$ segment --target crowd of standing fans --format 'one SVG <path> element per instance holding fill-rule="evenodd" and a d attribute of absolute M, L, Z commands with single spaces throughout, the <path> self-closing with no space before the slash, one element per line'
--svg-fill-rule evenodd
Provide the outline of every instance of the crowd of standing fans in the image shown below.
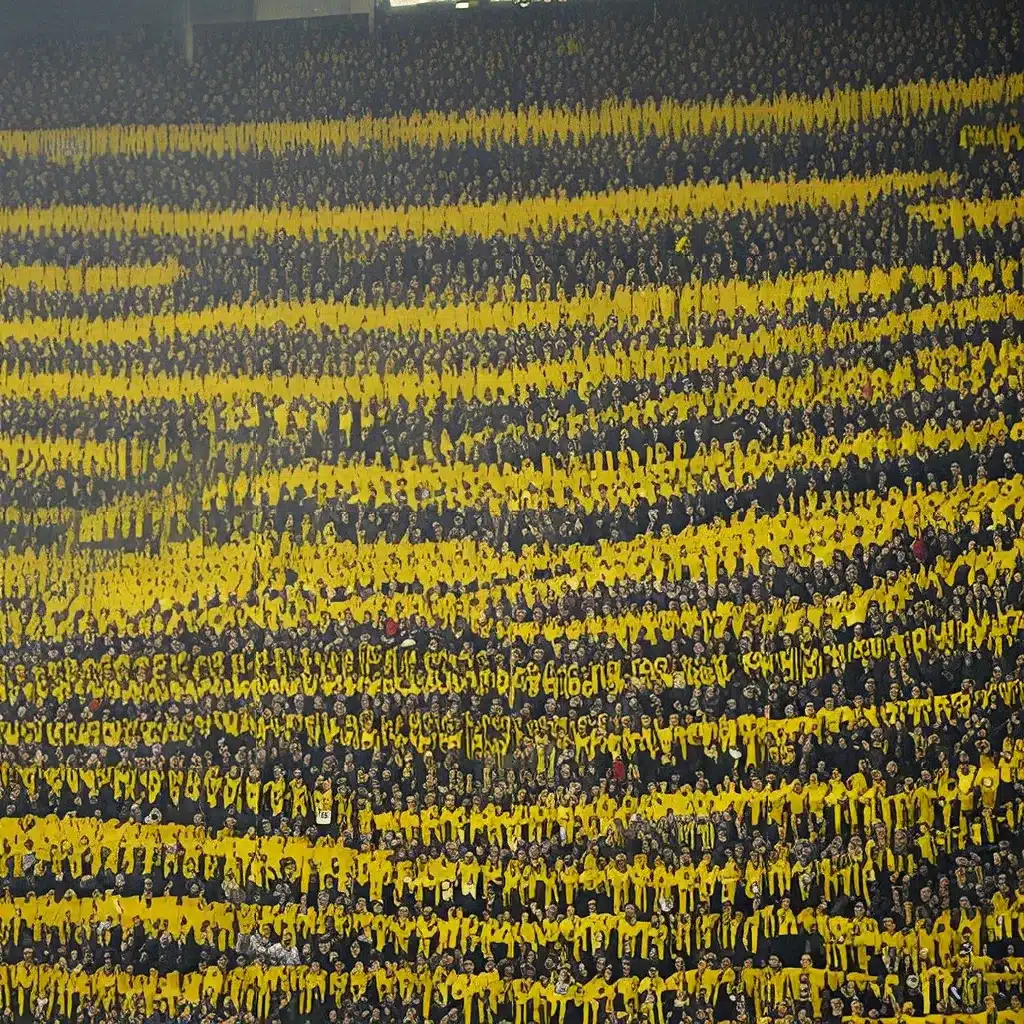
<path fill-rule="evenodd" d="M 1021 153 L 1008 149 L 1024 98 L 1021 22 L 1011 3 L 562 5 L 382 18 L 375 37 L 354 26 L 198 30 L 193 65 L 157 36 L 18 43 L 0 69 L 0 1022 L 375 1024 L 1024 1024 L 1024 212 Z"/>

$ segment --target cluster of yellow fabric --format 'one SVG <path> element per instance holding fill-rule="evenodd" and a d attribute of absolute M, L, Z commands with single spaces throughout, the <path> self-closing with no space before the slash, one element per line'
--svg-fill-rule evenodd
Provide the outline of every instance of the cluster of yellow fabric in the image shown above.
<path fill-rule="evenodd" d="M 1002 128 L 963 127 L 948 169 L 916 157 L 834 177 L 796 166 L 792 174 L 681 181 L 639 167 L 696 137 L 754 149 L 890 125 L 956 134 L 957 119 L 1020 101 L 1024 74 L 998 74 L 742 100 L 610 99 L 600 107 L 537 107 L 269 123 L 108 125 L 0 132 L 0 161 L 40 170 L 61 202 L 6 201 L 0 219 L 0 861 L 0 1011 L 19 1017 L 294 1021 L 398 1024 L 682 1024 L 692 1022 L 1023 1024 L 1024 863 L 1024 370 L 1021 199 L 972 151 L 1020 142 Z M 621 145 L 640 184 L 474 198 L 441 203 L 232 205 L 219 173 L 251 160 L 272 180 L 289 161 L 331 161 L 345 147 L 434 166 L 454 150 L 507 160 L 569 143 Z M 219 202 L 164 203 L 161 161 L 204 157 Z M 383 266 L 369 287 L 327 292 L 322 274 Z M 136 203 L 103 186 L 110 168 L 128 168 Z"/>
<path fill-rule="evenodd" d="M 660 103 L 611 100 L 596 109 L 570 110 L 562 108 L 479 111 L 466 115 L 431 112 L 390 118 L 363 117 L 342 121 L 289 122 L 222 125 L 139 125 L 0 132 L 0 154 L 41 156 L 56 161 L 90 160 L 107 154 L 137 156 L 178 151 L 230 155 L 252 150 L 277 152 L 305 144 L 317 148 L 376 142 L 388 147 L 413 146 L 426 148 L 451 144 L 544 141 L 571 137 L 582 141 L 600 135 L 643 137 L 651 133 L 671 139 L 723 130 L 738 134 L 763 129 L 778 132 L 813 132 L 872 122 L 876 118 L 898 116 L 906 123 L 931 111 L 949 113 L 1015 102 L 1024 96 L 1024 76 L 1020 73 L 960 80 L 910 82 L 893 87 L 838 88 L 821 97 L 783 96 L 767 101 L 712 101 L 702 104 L 683 104 L 669 100 Z"/>

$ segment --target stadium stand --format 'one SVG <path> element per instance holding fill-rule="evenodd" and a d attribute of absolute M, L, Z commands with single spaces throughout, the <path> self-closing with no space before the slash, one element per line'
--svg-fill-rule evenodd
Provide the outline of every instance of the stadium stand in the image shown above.
<path fill-rule="evenodd" d="M 153 38 L 38 43 L 11 50 L 0 64 L 0 1020 L 149 1024 L 271 1021 L 359 1024 L 1024 1024 L 1024 372 L 1020 112 L 1024 67 L 1019 12 L 999 0 L 726 3 L 704 9 L 665 2 L 385 18 L 372 41 L 345 27 L 197 34 L 193 67 Z"/>

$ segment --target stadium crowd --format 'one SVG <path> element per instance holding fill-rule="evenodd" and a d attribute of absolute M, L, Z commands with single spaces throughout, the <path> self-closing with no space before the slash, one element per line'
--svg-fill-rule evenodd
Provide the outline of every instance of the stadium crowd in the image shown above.
<path fill-rule="evenodd" d="M 817 96 L 831 90 L 1019 71 L 1019 25 L 1012 8 L 996 4 L 937 9 L 919 2 L 897 9 L 880 4 L 834 8 L 809 3 L 791 11 L 768 6 L 753 11 L 740 5 L 687 10 L 605 6 L 597 17 L 584 8 L 490 10 L 486 19 L 424 15 L 383 20 L 370 44 L 361 26 L 307 23 L 240 33 L 233 28 L 211 29 L 196 37 L 194 66 L 184 67 L 172 41 L 141 37 L 17 43 L 3 71 L 3 128 L 44 128 L 100 124 L 170 124 L 304 121 L 366 115 L 381 118 L 432 111 L 457 112 L 532 107 L 596 107 L 608 99 L 702 101 L 729 97 L 770 98 L 783 93 Z"/>
<path fill-rule="evenodd" d="M 409 1024 L 1024 1024 L 1024 378 L 1021 162 L 971 126 L 1011 123 L 1024 91 L 1019 17 L 993 0 L 939 6 L 802 2 L 792 5 L 558 7 L 385 19 L 372 42 L 350 28 L 200 33 L 192 68 L 153 38 L 22 44 L 0 66 L 0 957 L 0 1021 Z"/>

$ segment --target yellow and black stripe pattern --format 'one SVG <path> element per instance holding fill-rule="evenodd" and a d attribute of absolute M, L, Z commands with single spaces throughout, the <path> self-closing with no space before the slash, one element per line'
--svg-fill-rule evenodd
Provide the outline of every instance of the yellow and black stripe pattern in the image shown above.
<path fill-rule="evenodd" d="M 824 1019 L 838 993 L 846 1017 L 1018 1022 L 1024 911 L 1013 866 L 1023 817 L 1024 494 L 1021 200 L 1007 167 L 957 143 L 961 120 L 1020 102 L 1024 78 L 1011 71 L 739 101 L 610 100 L 604 104 L 231 124 L 144 124 L 0 131 L 0 163 L 9 192 L 0 211 L 0 731 L 0 855 L 9 892 L 0 902 L 0 1008 L 69 1020 L 82 1011 L 329 1016 L 386 1007 L 407 1019 L 526 1024 L 675 1021 L 696 1009 L 722 1019 Z M 416 174 L 492 159 L 522 175 L 547 160 L 566 171 L 564 187 L 397 195 L 387 203 L 294 201 L 299 175 L 326 176 L 342 152 Z M 839 155 L 853 136 L 884 146 L 899 133 L 921 140 L 889 161 Z M 711 165 L 683 179 L 643 167 L 650 154 L 685 165 L 695 140 Z M 743 164 L 759 147 L 797 154 L 783 174 Z M 253 167 L 266 177 L 264 197 L 242 203 Z M 808 153 L 821 145 L 837 170 L 823 175 Z M 211 186 L 187 202 L 178 177 Z M 912 881 L 948 875 L 942 895 Z"/>

